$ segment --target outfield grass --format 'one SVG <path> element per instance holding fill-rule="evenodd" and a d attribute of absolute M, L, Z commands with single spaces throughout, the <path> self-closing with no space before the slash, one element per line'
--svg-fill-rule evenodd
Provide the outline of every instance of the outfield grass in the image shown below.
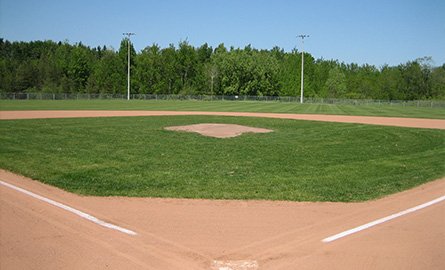
<path fill-rule="evenodd" d="M 247 112 L 295 113 L 310 114 L 327 114 L 350 115 L 375 116 L 410 117 L 445 119 L 445 108 L 411 107 L 405 107 L 401 105 L 361 105 L 357 106 L 351 105 L 306 104 L 282 102 L 276 102 L 234 101 L 177 101 L 133 100 L 129 101 L 123 100 L 58 100 L 54 101 L 50 100 L 0 100 L 0 110 L 166 110 L 189 111 L 206 111 Z"/>
<path fill-rule="evenodd" d="M 396 192 L 445 176 L 445 132 L 441 130 L 404 128 L 367 125 L 256 118 L 196 116 L 162 116 L 158 117 L 132 117 L 14 120 L 0 121 L 0 167 L 79 194 L 106 196 L 113 195 L 126 196 L 227 199 L 259 199 L 309 201 L 359 201 L 377 198 Z M 236 138 L 222 139 L 206 137 L 193 133 L 165 131 L 164 126 L 209 123 L 233 123 L 271 129 L 275 132 L 264 134 L 246 134 Z"/>

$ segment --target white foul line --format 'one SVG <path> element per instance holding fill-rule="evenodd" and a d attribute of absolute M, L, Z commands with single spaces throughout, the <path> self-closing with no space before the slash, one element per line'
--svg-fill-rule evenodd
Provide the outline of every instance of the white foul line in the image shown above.
<path fill-rule="evenodd" d="M 388 221 L 399 217 L 413 212 L 427 207 L 445 200 L 445 195 L 438 198 L 428 202 L 411 208 L 397 213 L 368 223 L 357 227 L 323 239 L 322 242 L 327 243 L 334 241 L 341 238 L 349 235 L 372 227 Z"/>
<path fill-rule="evenodd" d="M 133 235 L 137 235 L 137 233 L 128 229 L 126 229 L 116 225 L 108 223 L 86 213 L 63 204 L 44 197 L 26 190 L 8 183 L 4 182 L 0 180 L 0 184 L 15 190 L 23 193 L 40 200 L 65 210 L 73 213 L 81 217 L 97 224 L 104 227 L 122 232 L 126 234 Z"/>

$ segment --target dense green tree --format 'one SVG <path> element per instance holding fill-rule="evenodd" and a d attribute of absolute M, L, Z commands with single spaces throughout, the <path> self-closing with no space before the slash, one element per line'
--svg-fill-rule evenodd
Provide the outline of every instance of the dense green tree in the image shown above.
<path fill-rule="evenodd" d="M 445 99 L 445 64 L 440 67 L 433 69 L 431 75 L 431 90 L 430 94 L 431 98 L 434 98 Z"/>
<path fill-rule="evenodd" d="M 162 86 L 163 92 L 159 93 L 168 94 L 176 94 L 179 92 L 181 85 L 179 81 L 181 77 L 178 74 L 176 68 L 177 64 L 177 57 L 175 45 L 171 44 L 169 46 L 161 51 L 161 57 L 163 65 L 161 69 L 162 81 Z"/>
<path fill-rule="evenodd" d="M 35 65 L 35 61 L 23 61 L 18 67 L 15 74 L 15 89 L 22 91 L 34 88 L 39 86 L 39 82 L 38 73 L 37 69 Z"/>
<path fill-rule="evenodd" d="M 424 76 L 421 65 L 418 62 L 414 61 L 399 66 L 401 73 L 402 81 L 400 90 L 404 95 L 404 99 L 413 100 L 419 99 L 425 97 L 425 92 L 426 92 L 424 88 L 426 84 Z"/>
<path fill-rule="evenodd" d="M 137 92 L 145 94 L 150 93 L 162 93 L 164 86 L 162 82 L 162 61 L 161 48 L 156 44 L 146 47 L 136 58 L 137 65 L 134 76 L 135 76 Z"/>
<path fill-rule="evenodd" d="M 80 44 L 72 49 L 70 60 L 68 64 L 67 71 L 68 78 L 70 82 L 70 92 L 84 92 L 87 82 L 92 70 L 92 64 L 93 56 L 91 51 L 87 48 Z"/>
<path fill-rule="evenodd" d="M 126 77 L 126 73 L 123 73 L 122 71 L 126 65 L 125 64 L 118 54 L 111 50 L 102 51 L 103 55 L 101 59 L 96 63 L 94 70 L 88 81 L 87 88 L 87 93 L 99 93 L 122 94 L 126 93 L 127 85 Z"/>
<path fill-rule="evenodd" d="M 337 66 L 329 71 L 329 75 L 328 78 L 325 83 L 325 93 L 326 91 L 328 97 L 333 98 L 343 98 L 346 93 L 346 77 L 342 71 Z"/>
<path fill-rule="evenodd" d="M 379 79 L 380 85 L 380 94 L 379 99 L 390 100 L 399 100 L 404 99 L 404 94 L 397 89 L 400 89 L 402 83 L 401 78 L 402 80 L 400 69 L 394 67 L 390 67 L 386 65 L 382 68 Z"/>
<path fill-rule="evenodd" d="M 179 47 L 177 51 L 177 56 L 176 69 L 181 79 L 181 85 L 180 94 L 192 94 L 194 89 L 193 88 L 194 81 L 197 71 L 198 55 L 194 47 L 191 46 L 187 41 L 179 42 Z"/>
<path fill-rule="evenodd" d="M 319 97 L 323 98 L 328 96 L 327 89 L 325 86 L 325 83 L 328 78 L 330 70 L 336 67 L 338 67 L 338 62 L 331 60 L 328 61 L 320 59 L 315 62 L 315 69 L 313 77 L 311 78 L 312 82 L 312 87 L 316 90 L 315 97 Z M 300 87 L 300 83 L 297 84 L 298 90 Z M 299 95 L 300 91 L 298 91 Z"/>
<path fill-rule="evenodd" d="M 298 96 L 300 92 L 300 76 L 301 66 L 299 63 L 301 60 L 301 58 L 296 50 L 292 53 L 284 54 L 283 58 L 282 56 L 280 67 L 278 73 L 278 78 L 281 83 L 281 91 L 282 95 L 287 96 Z"/>

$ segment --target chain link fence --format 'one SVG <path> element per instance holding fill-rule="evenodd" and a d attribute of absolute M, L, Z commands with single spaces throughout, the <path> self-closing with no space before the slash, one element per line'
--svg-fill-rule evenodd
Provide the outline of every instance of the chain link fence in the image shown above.
<path fill-rule="evenodd" d="M 289 102 L 300 103 L 300 97 L 278 96 L 240 96 L 234 95 L 230 96 L 214 95 L 166 95 L 144 94 L 133 94 L 129 96 L 133 100 L 185 100 L 208 101 L 251 101 L 274 102 Z M 424 107 L 445 107 L 445 100 L 384 100 L 362 99 L 344 99 L 322 98 L 310 98 L 308 97 L 304 99 L 304 103 L 315 104 L 358 105 L 388 105 L 401 106 Z M 5 100 L 123 100 L 127 99 L 127 94 L 97 94 L 75 93 L 0 93 L 0 99 Z"/>

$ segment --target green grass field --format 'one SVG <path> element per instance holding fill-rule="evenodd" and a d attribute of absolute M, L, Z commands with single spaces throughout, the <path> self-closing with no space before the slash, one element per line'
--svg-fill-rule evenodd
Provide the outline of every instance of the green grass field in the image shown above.
<path fill-rule="evenodd" d="M 377 198 L 396 192 L 445 176 L 445 134 L 443 130 L 401 128 L 366 125 L 238 117 L 184 116 L 163 117 L 125 117 L 24 120 L 4 120 L 0 122 L 0 167 L 79 194 L 106 196 L 115 195 L 124 196 L 229 199 L 259 199 L 309 201 L 359 201 Z M 222 139 L 206 137 L 193 133 L 176 132 L 163 130 L 166 126 L 192 124 L 196 123 L 232 123 L 272 129 L 275 132 L 264 134 L 246 134 L 236 138 Z M 52 104 L 52 109 L 68 108 L 71 102 L 34 103 L 26 109 Z M 114 109 L 108 105 L 96 101 L 89 106 L 86 101 L 83 108 Z M 2 101 L 2 109 L 16 108 L 25 104 Z M 143 109 L 157 103 L 135 103 L 131 109 Z M 185 102 L 178 110 L 191 110 L 193 102 Z M 283 104 L 289 106 L 289 112 L 298 112 L 298 105 Z M 164 104 L 152 109 L 173 109 Z M 240 110 L 242 104 L 236 103 L 231 109 Z M 123 101 L 118 109 L 129 109 Z M 224 111 L 231 107 L 222 105 Z"/>
<path fill-rule="evenodd" d="M 261 112 L 284 113 L 325 114 L 376 116 L 411 117 L 445 119 L 445 108 L 413 107 L 405 107 L 401 105 L 361 105 L 357 106 L 351 105 L 306 104 L 278 102 L 232 101 L 182 101 L 174 100 L 170 101 L 140 100 L 133 100 L 129 101 L 123 100 L 58 100 L 54 101 L 50 100 L 0 100 L 0 110 L 161 110 L 194 111 Z"/>

